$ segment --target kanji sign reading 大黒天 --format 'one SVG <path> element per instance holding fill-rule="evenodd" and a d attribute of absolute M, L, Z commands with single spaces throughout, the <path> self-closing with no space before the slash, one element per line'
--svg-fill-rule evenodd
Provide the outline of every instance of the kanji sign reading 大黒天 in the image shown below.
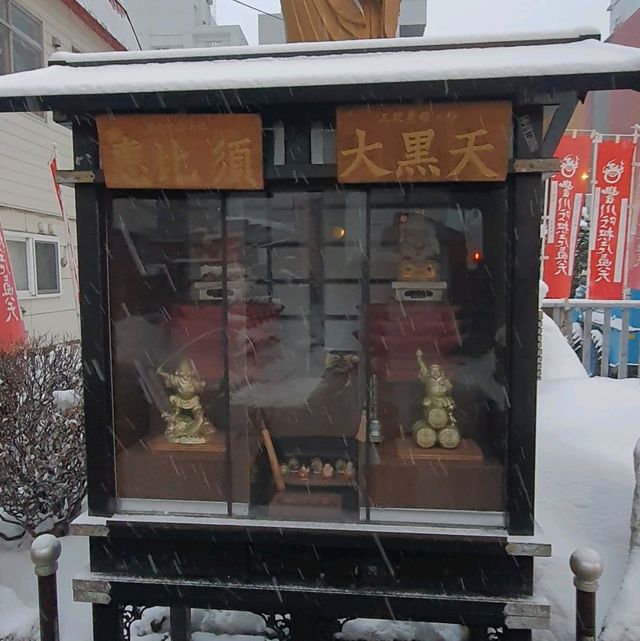
<path fill-rule="evenodd" d="M 262 131 L 261 116 L 249 114 L 217 114 L 213 115 L 162 115 L 102 116 L 97 118 L 101 158 L 107 187 L 127 189 L 208 189 L 247 190 L 262 189 L 264 185 Z"/>
<path fill-rule="evenodd" d="M 338 181 L 342 183 L 417 182 L 504 181 L 507 175 L 510 145 L 512 111 L 511 104 L 506 102 L 491 103 L 435 104 L 405 106 L 395 105 L 352 107 L 339 108 L 337 112 L 337 153 Z"/>

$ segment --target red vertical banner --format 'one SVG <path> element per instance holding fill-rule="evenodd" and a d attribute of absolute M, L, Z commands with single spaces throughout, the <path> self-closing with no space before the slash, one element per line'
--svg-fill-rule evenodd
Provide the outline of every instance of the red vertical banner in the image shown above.
<path fill-rule="evenodd" d="M 561 170 L 550 178 L 548 185 L 547 225 L 545 243 L 543 278 L 549 289 L 547 298 L 565 298 L 570 297 L 578 234 L 582 210 L 589 187 L 589 182 L 593 144 L 591 138 L 587 136 L 575 137 L 564 135 L 554 156 L 561 160 Z"/>
<path fill-rule="evenodd" d="M 640 176 L 636 174 L 635 185 L 632 186 L 633 194 L 631 205 L 631 214 L 626 254 L 626 287 L 631 290 L 640 290 Z M 637 142 L 636 144 L 636 155 L 637 153 Z"/>
<path fill-rule="evenodd" d="M 0 350 L 4 349 L 22 341 L 27 337 L 19 303 L 7 245 L 1 223 L 0 226 Z"/>
<path fill-rule="evenodd" d="M 635 144 L 632 140 L 614 141 L 601 141 L 597 147 L 594 188 L 592 204 L 589 249 L 589 272 L 587 297 L 596 300 L 619 300 L 623 299 L 624 283 L 626 239 L 630 209 L 630 198 L 633 160 Z"/>

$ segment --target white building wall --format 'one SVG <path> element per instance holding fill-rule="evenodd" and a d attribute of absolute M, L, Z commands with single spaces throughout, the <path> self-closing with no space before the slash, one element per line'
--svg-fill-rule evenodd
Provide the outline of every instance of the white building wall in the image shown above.
<path fill-rule="evenodd" d="M 212 13 L 212 0 L 141 0 L 121 0 L 127 10 L 138 35 L 143 49 L 159 49 L 243 45 L 248 44 L 240 27 L 236 25 L 215 25 Z"/>
<path fill-rule="evenodd" d="M 0 114 L 0 219 L 8 238 L 27 234 L 40 234 L 48 238 L 56 238 L 60 243 L 60 259 L 66 258 L 66 233 L 56 198 L 48 165 L 56 144 L 60 168 L 73 168 L 71 132 L 53 121 L 51 114 L 45 114 L 44 118 L 30 114 Z M 17 0 L 20 5 L 44 23 L 44 61 L 55 51 L 54 37 L 60 42 L 61 49 L 87 52 L 110 50 L 109 46 L 78 17 L 59 0 Z M 21 296 L 20 301 L 28 332 L 36 334 L 67 335 L 77 338 L 80 332 L 70 265 L 68 261 L 65 267 L 60 264 L 61 294 L 45 296 Z M 72 189 L 63 188 L 63 197 L 72 221 L 72 232 L 75 238 L 75 209 Z"/>
<path fill-rule="evenodd" d="M 616 27 L 625 21 L 638 10 L 640 10 L 640 0 L 613 0 L 610 5 L 611 19 L 611 25 L 610 23 L 611 32 L 615 31 Z"/>

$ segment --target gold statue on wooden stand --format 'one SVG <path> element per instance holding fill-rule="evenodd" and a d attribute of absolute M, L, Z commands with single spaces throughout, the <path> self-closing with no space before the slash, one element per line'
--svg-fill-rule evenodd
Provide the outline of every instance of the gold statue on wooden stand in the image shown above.
<path fill-rule="evenodd" d="M 418 366 L 419 379 L 424 385 L 425 395 L 422 401 L 423 418 L 415 422 L 412 428 L 415 441 L 421 448 L 430 448 L 436 445 L 449 449 L 454 449 L 460 444 L 460 435 L 454 413 L 456 406 L 451 394 L 453 386 L 440 365 L 434 364 L 427 366 L 424 360 L 422 351 L 418 349 L 416 353 Z"/>
<path fill-rule="evenodd" d="M 280 0 L 288 42 L 307 42 L 391 38 L 395 37 L 397 32 L 401 0 Z"/>
<path fill-rule="evenodd" d="M 158 375 L 163 379 L 165 386 L 175 392 L 169 398 L 170 409 L 161 413 L 166 426 L 165 436 L 170 442 L 187 445 L 200 445 L 207 442 L 207 437 L 216 432 L 215 428 L 206 417 L 201 403 L 199 394 L 204 390 L 206 383 L 200 379 L 192 360 L 184 359 L 180 363 L 176 371 L 172 374 L 163 371 L 161 367 L 157 370 Z"/>

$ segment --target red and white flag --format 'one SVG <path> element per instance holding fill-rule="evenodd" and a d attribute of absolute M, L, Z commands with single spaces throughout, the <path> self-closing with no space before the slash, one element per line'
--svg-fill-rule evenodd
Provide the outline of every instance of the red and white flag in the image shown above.
<path fill-rule="evenodd" d="M 589 272 L 587 298 L 594 300 L 619 300 L 623 299 L 624 283 L 626 237 L 630 210 L 630 201 L 632 170 L 635 143 L 631 140 L 615 141 L 611 140 L 598 143 L 591 217 L 589 248 Z"/>
<path fill-rule="evenodd" d="M 574 268 L 577 241 L 582 209 L 589 189 L 589 182 L 593 145 L 590 137 L 564 135 L 554 156 L 561 160 L 561 170 L 550 178 L 548 185 L 548 204 L 543 276 L 545 282 L 549 288 L 547 298 L 568 298 L 571 294 L 571 286 Z"/>
<path fill-rule="evenodd" d="M 57 198 L 62 216 L 65 225 L 66 239 L 66 247 L 67 257 L 69 261 L 73 281 L 74 291 L 77 303 L 79 303 L 79 277 L 78 270 L 73 243 L 73 235 L 71 229 L 70 222 L 63 199 L 60 185 L 57 181 L 58 168 L 57 163 L 57 158 L 54 149 L 54 153 L 49 165 Z"/>
<path fill-rule="evenodd" d="M 8 348 L 25 340 L 26 333 L 19 303 L 7 245 L 1 223 L 0 225 L 0 350 Z"/>

